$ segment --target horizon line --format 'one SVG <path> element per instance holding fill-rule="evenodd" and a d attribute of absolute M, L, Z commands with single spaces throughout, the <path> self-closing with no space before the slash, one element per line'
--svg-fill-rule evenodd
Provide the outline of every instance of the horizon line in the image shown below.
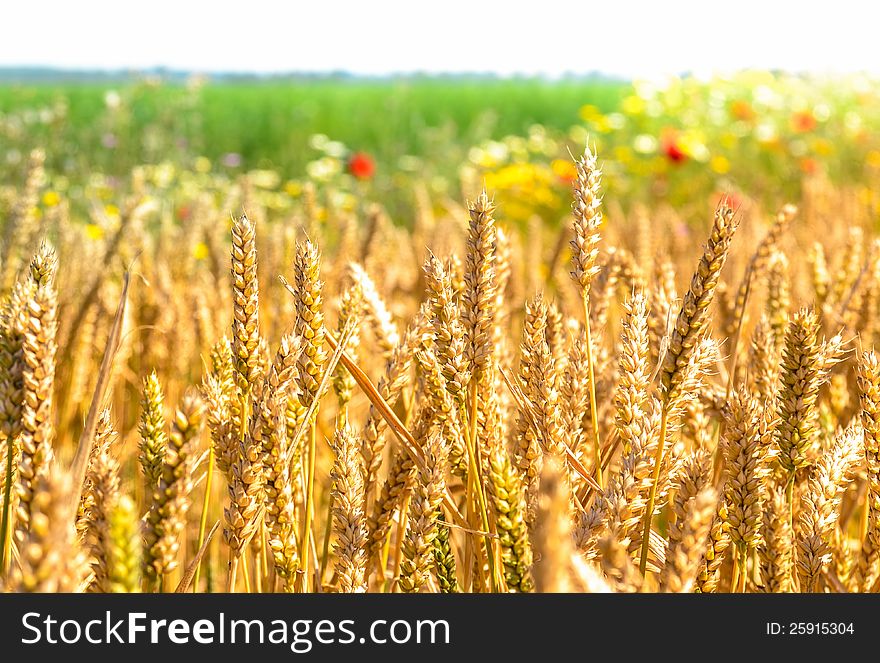
<path fill-rule="evenodd" d="M 38 82 L 40 78 L 47 82 L 53 78 L 135 78 L 139 76 L 155 76 L 181 79 L 202 77 L 220 79 L 329 79 L 376 80 L 449 78 L 474 79 L 523 79 L 555 81 L 600 79 L 608 82 L 631 83 L 641 80 L 696 77 L 705 77 L 708 72 L 692 69 L 640 75 L 604 71 L 600 69 L 585 71 L 570 70 L 561 72 L 529 71 L 501 72 L 489 69 L 481 70 L 394 70 L 378 72 L 365 72 L 348 69 L 327 69 L 249 70 L 191 68 L 166 65 L 95 67 L 37 64 L 0 64 L 0 84 L 12 82 Z M 795 76 L 820 78 L 828 76 L 850 75 L 877 78 L 877 72 L 862 70 L 850 70 L 843 72 L 824 70 L 795 70 L 782 67 L 747 67 L 712 70 L 711 76 L 727 76 L 748 72 L 765 72 Z"/>

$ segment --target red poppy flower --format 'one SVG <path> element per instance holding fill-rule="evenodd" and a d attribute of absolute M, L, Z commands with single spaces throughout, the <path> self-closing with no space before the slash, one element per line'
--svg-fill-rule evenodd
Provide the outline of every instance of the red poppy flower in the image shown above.
<path fill-rule="evenodd" d="M 687 156 L 677 143 L 671 141 L 664 144 L 664 151 L 667 157 L 674 163 L 680 163 L 686 160 Z"/>
<path fill-rule="evenodd" d="M 350 158 L 347 165 L 349 173 L 358 179 L 364 180 L 372 178 L 375 172 L 375 164 L 372 158 L 367 154 L 363 152 L 355 152 Z"/>
<path fill-rule="evenodd" d="M 676 131 L 665 131 L 661 136 L 661 148 L 666 157 L 675 164 L 679 164 L 683 162 L 687 159 L 687 155 L 679 144 Z"/>
<path fill-rule="evenodd" d="M 688 156 L 684 150 L 679 140 L 679 134 L 678 130 L 672 127 L 665 127 L 661 130 L 659 138 L 660 149 L 665 156 L 674 164 L 680 164 L 687 160 Z"/>
<path fill-rule="evenodd" d="M 815 129 L 817 125 L 817 121 L 814 115 L 809 111 L 798 111 L 793 114 L 791 118 L 791 125 L 793 130 L 800 133 L 804 133 L 809 132 Z"/>

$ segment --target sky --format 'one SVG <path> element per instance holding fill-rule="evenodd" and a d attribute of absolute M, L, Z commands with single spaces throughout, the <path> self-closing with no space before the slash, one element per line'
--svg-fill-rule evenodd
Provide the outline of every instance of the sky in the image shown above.
<path fill-rule="evenodd" d="M 626 77 L 649 78 L 690 71 L 699 74 L 722 73 L 744 68 L 772 68 L 823 73 L 861 71 L 880 73 L 877 27 L 880 10 L 868 1 L 844 0 L 820 3 L 809 0 L 740 0 L 736 2 L 592 0 L 440 0 L 403 2 L 384 0 L 298 2 L 277 0 L 144 0 L 11 1 L 2 7 L 3 36 L 0 40 L 0 66 L 51 66 L 75 69 L 146 69 L 159 66 L 192 71 L 276 72 L 345 70 L 357 74 L 380 75 L 398 72 L 484 72 L 554 76 L 595 71 Z"/>

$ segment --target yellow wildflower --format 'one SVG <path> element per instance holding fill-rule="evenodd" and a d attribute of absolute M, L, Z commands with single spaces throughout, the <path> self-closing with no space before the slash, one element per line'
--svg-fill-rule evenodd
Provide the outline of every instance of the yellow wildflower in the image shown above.
<path fill-rule="evenodd" d="M 644 99 L 636 95 L 630 95 L 621 102 L 621 110 L 628 115 L 640 115 L 645 111 L 646 105 Z"/>
<path fill-rule="evenodd" d="M 85 226 L 86 234 L 88 238 L 96 241 L 102 239 L 104 235 L 104 231 L 102 227 L 94 223 L 90 223 Z"/>
<path fill-rule="evenodd" d="M 290 196 L 295 198 L 300 196 L 302 192 L 302 184 L 299 182 L 294 180 L 290 180 L 285 183 L 284 187 L 284 191 Z"/>
<path fill-rule="evenodd" d="M 728 173 L 730 169 L 730 163 L 728 159 L 721 155 L 716 155 L 711 158 L 709 163 L 710 167 L 715 173 L 722 174 Z"/>
<path fill-rule="evenodd" d="M 207 158 L 203 156 L 200 156 L 195 159 L 194 168 L 196 172 L 204 174 L 210 172 L 211 168 L 211 161 Z"/>

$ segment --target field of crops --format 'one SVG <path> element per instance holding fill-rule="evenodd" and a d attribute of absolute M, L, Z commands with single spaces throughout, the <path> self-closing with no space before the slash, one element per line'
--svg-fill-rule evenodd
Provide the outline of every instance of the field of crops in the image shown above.
<path fill-rule="evenodd" d="M 85 146 L 90 160 L 101 158 L 101 168 L 120 175 L 139 163 L 204 156 L 218 162 L 227 154 L 239 155 L 244 168 L 274 167 L 290 173 L 300 172 L 317 153 L 309 141 L 320 133 L 369 154 L 396 168 L 395 160 L 407 155 L 425 157 L 442 152 L 442 165 L 456 168 L 469 147 L 483 140 L 526 132 L 535 123 L 564 130 L 577 120 L 579 109 L 588 101 L 610 113 L 631 88 L 628 83 L 597 79 L 550 82 L 483 78 L 336 79 L 207 83 L 195 77 L 187 83 L 158 85 L 158 79 L 148 77 L 136 83 L 25 84 L 0 88 L 0 111 L 13 114 L 38 109 L 53 119 L 42 123 L 37 115 L 27 130 L 31 141 L 57 140 L 66 145 Z M 51 163 L 63 169 L 71 151 L 48 156 Z M 108 110 L 107 93 L 114 109 L 100 123 L 94 120 Z"/>
<path fill-rule="evenodd" d="M 880 83 L 863 77 L 820 79 L 751 72 L 721 80 L 671 79 L 663 83 L 415 80 L 221 84 L 196 79 L 177 86 L 151 79 L 125 85 L 21 86 L 0 88 L 0 463 L 0 585 L 5 591 L 194 592 L 863 592 L 880 590 L 880 359 L 874 352 L 880 321 Z"/>

